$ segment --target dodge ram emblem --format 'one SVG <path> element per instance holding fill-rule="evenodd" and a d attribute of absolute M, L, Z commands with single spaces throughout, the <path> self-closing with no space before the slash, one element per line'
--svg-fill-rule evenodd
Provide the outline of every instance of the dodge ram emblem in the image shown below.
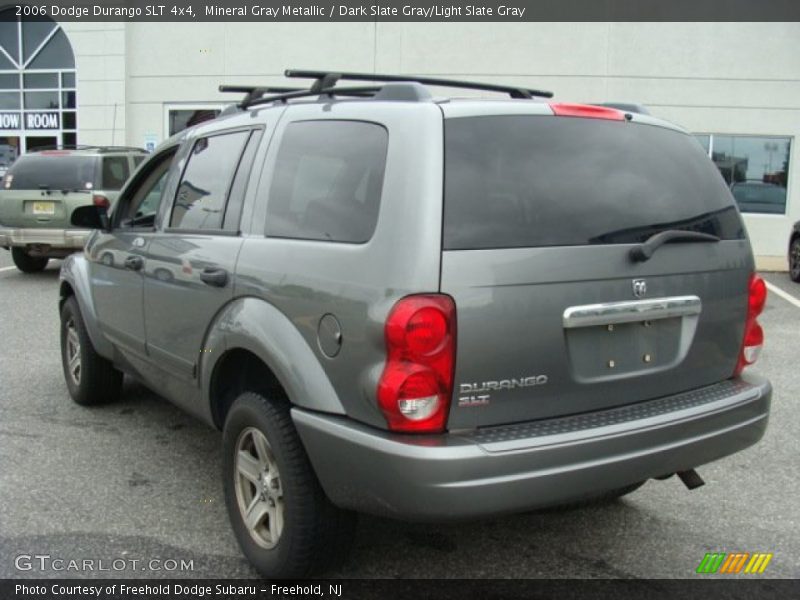
<path fill-rule="evenodd" d="M 634 297 L 641 298 L 645 296 L 647 291 L 647 285 L 645 279 L 634 279 L 632 282 L 632 286 Z"/>

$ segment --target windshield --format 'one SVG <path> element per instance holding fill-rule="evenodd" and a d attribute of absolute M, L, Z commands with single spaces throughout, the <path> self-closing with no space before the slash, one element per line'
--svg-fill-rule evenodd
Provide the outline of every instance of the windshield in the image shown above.
<path fill-rule="evenodd" d="M 445 180 L 444 249 L 479 249 L 600 244 L 638 243 L 667 228 L 706 232 L 722 239 L 744 239 L 744 228 L 727 186 L 698 143 L 686 134 L 661 127 L 595 119 L 536 116 L 491 116 L 448 119 L 445 124 Z"/>
<path fill-rule="evenodd" d="M 67 155 L 31 154 L 22 156 L 11 166 L 4 179 L 4 189 L 11 189 L 29 190 L 37 189 L 64 190 L 90 190 L 95 187 L 97 156 Z"/>

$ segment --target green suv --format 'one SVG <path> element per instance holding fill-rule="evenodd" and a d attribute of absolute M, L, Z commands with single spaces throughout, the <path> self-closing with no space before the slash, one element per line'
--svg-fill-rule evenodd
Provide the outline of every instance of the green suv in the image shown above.
<path fill-rule="evenodd" d="M 61 258 L 83 247 L 90 231 L 73 228 L 70 224 L 72 213 L 76 208 L 92 204 L 109 207 L 132 172 L 148 155 L 144 149 L 124 147 L 96 147 L 82 146 L 70 149 L 63 148 L 43 150 L 26 154 L 17 159 L 5 174 L 0 192 L 0 247 L 10 250 L 15 264 L 20 271 L 28 273 L 44 270 L 50 258 Z"/>

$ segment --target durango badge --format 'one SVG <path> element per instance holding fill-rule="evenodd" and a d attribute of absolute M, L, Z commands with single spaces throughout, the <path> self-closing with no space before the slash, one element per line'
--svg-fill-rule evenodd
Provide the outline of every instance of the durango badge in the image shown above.
<path fill-rule="evenodd" d="M 546 384 L 548 380 L 547 375 L 539 375 L 525 377 L 500 380 L 459 384 L 459 391 L 458 406 L 463 407 L 482 406 L 490 403 L 491 395 L 485 392 L 539 386 Z"/>

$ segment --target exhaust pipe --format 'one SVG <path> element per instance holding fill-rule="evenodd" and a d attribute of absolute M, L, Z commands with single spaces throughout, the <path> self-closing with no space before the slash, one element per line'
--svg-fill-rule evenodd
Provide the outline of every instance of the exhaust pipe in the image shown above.
<path fill-rule="evenodd" d="M 693 490 L 704 485 L 705 483 L 701 476 L 697 472 L 694 468 L 686 471 L 677 472 L 678 476 L 684 484 L 689 490 Z"/>

